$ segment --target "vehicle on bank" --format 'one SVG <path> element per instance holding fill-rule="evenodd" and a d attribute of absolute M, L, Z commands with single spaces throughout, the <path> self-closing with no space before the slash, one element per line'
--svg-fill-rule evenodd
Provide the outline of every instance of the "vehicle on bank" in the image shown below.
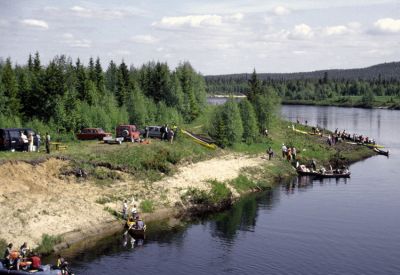
<path fill-rule="evenodd" d="M 28 128 L 1 128 L 0 131 L 0 150 L 23 151 L 24 147 L 24 144 L 21 139 L 21 132 L 22 132 L 27 136 L 31 133 L 32 133 L 34 137 L 36 134 L 32 129 Z"/>
<path fill-rule="evenodd" d="M 85 128 L 81 130 L 81 132 L 76 135 L 78 140 L 103 140 L 103 138 L 107 137 L 111 137 L 111 133 L 109 133 L 105 132 L 102 128 Z"/>
<path fill-rule="evenodd" d="M 142 134 L 144 138 L 162 138 L 162 135 L 161 130 L 162 126 L 148 126 L 143 130 L 141 130 L 141 134 Z"/>
<path fill-rule="evenodd" d="M 140 141 L 140 132 L 137 128 L 136 125 L 119 125 L 116 129 L 116 136 L 117 138 L 121 138 L 121 137 L 125 140 L 123 141 L 138 142 Z"/>

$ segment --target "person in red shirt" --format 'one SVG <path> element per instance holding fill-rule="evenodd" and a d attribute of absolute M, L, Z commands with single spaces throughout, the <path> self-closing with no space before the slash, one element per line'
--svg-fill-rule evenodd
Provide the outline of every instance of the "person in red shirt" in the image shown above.
<path fill-rule="evenodd" d="M 41 268 L 41 260 L 39 256 L 35 253 L 34 253 L 30 260 L 32 262 L 31 266 L 31 270 L 40 270 Z"/>

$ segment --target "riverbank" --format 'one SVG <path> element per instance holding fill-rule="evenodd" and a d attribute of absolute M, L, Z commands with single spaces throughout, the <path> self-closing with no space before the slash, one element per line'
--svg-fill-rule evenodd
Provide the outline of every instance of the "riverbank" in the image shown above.
<path fill-rule="evenodd" d="M 239 145 L 229 150 L 191 152 L 173 165 L 170 161 L 164 173 L 157 169 L 137 171 L 130 166 L 122 166 L 112 157 L 113 162 L 106 162 L 110 155 L 121 155 L 120 159 L 126 159 L 139 150 L 163 152 L 170 156 L 175 149 L 164 143 L 155 142 L 149 147 L 137 147 L 141 145 L 128 144 L 123 148 L 93 143 L 84 143 L 93 147 L 91 151 L 82 152 L 75 155 L 58 153 L 40 161 L 24 159 L 24 153 L 20 153 L 20 160 L 14 154 L 14 160 L 4 160 L 0 168 L 0 213 L 3 219 L 0 235 L 0 239 L 17 244 L 27 241 L 33 248 L 43 242 L 43 233 L 64 240 L 56 248 L 64 248 L 91 236 L 121 230 L 123 223 L 116 216 L 121 209 L 123 199 L 127 199 L 131 206 L 136 204 L 146 221 L 172 216 L 176 216 L 220 209 L 221 201 L 227 207 L 244 194 L 269 188 L 280 179 L 294 175 L 295 171 L 287 161 L 279 157 L 281 142 L 299 149 L 299 160 L 305 162 L 314 158 L 321 164 L 326 164 L 333 160 L 337 148 L 341 153 L 341 157 L 349 161 L 356 161 L 375 154 L 364 146 L 341 144 L 336 148 L 328 147 L 324 139 L 314 136 L 299 135 L 291 130 L 291 123 L 281 122 L 274 126 L 269 138 L 258 144 L 248 145 Z M 271 161 L 267 161 L 263 156 L 268 145 L 276 151 L 276 157 Z M 89 172 L 88 178 L 80 177 L 74 172 L 79 168 Z"/>
<path fill-rule="evenodd" d="M 374 109 L 372 108 L 385 109 L 400 110 L 400 102 L 398 98 L 394 97 L 380 96 L 376 96 L 372 102 L 364 102 L 361 96 L 345 96 L 341 97 L 323 100 L 318 101 L 312 100 L 291 100 L 283 99 L 281 104 L 290 105 L 299 105 L 322 106 L 349 107 L 352 108 L 359 108 Z"/>

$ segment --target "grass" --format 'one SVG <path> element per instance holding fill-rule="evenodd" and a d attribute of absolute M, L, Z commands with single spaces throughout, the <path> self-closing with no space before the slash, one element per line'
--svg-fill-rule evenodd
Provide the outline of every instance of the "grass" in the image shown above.
<path fill-rule="evenodd" d="M 231 200 L 232 194 L 228 187 L 227 187 L 225 183 L 222 183 L 215 180 L 208 181 L 211 185 L 211 189 L 207 191 L 206 190 L 202 190 L 195 188 L 189 188 L 187 192 L 182 196 L 182 200 L 187 203 L 202 205 L 216 205 L 224 203 Z"/>
<path fill-rule="evenodd" d="M 54 236 L 46 234 L 44 234 L 43 233 L 41 242 L 39 245 L 34 251 L 42 255 L 47 255 L 52 253 L 53 251 L 54 253 L 54 246 L 62 242 L 62 237 L 60 236 Z"/>
<path fill-rule="evenodd" d="M 8 244 L 4 239 L 0 238 L 0 252 L 4 252 Z"/>
<path fill-rule="evenodd" d="M 154 212 L 154 204 L 152 200 L 143 200 L 140 204 L 140 208 L 143 213 L 150 213 Z"/>
<path fill-rule="evenodd" d="M 244 175 L 239 175 L 238 177 L 233 180 L 232 180 L 228 183 L 233 186 L 239 193 L 244 193 L 256 188 L 258 188 L 258 186 L 255 182 Z"/>

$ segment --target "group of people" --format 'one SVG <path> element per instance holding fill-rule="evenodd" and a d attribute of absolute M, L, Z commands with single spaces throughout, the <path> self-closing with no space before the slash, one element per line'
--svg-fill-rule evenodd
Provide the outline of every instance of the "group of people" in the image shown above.
<path fill-rule="evenodd" d="M 39 132 L 35 134 L 32 132 L 28 132 L 26 135 L 22 130 L 20 133 L 20 141 L 23 145 L 22 151 L 27 152 L 40 152 L 41 140 L 41 136 Z M 50 136 L 47 132 L 45 138 L 45 143 L 46 151 L 49 155 L 50 151 Z"/>
<path fill-rule="evenodd" d="M 4 253 L 4 259 L 2 263 L 5 268 L 11 270 L 23 270 L 33 272 L 39 271 L 43 271 L 42 267 L 41 258 L 39 254 L 30 250 L 26 242 L 25 241 L 18 251 L 13 249 L 13 244 L 11 243 L 8 244 Z M 59 269 L 63 275 L 70 275 L 72 274 L 69 269 L 68 262 L 63 259 L 60 254 L 58 257 L 57 262 L 53 269 Z"/>
<path fill-rule="evenodd" d="M 376 144 L 375 140 L 370 138 L 366 136 L 360 135 L 354 133 L 354 134 L 347 133 L 346 130 L 340 131 L 339 132 L 337 127 L 333 134 L 329 135 L 327 141 L 327 143 L 331 146 L 332 146 L 339 142 L 343 140 L 348 140 L 354 142 L 367 144 L 371 144 L 375 145 Z"/>
<path fill-rule="evenodd" d="M 296 160 L 297 154 L 297 149 L 293 146 L 286 146 L 283 142 L 281 150 L 282 152 L 282 158 L 286 158 L 289 162 L 293 160 Z"/>
<path fill-rule="evenodd" d="M 122 213 L 123 219 L 124 219 L 131 222 L 135 222 L 134 225 L 134 229 L 142 230 L 144 227 L 144 223 L 142 219 L 140 217 L 137 209 L 136 204 L 134 204 L 130 211 L 131 213 L 132 214 L 128 215 L 128 205 L 127 200 L 124 200 L 122 208 Z"/>
<path fill-rule="evenodd" d="M 161 138 L 162 140 L 166 140 L 170 142 L 172 145 L 175 135 L 176 137 L 177 131 L 177 127 L 175 124 L 171 127 L 170 128 L 168 124 L 164 124 L 160 129 L 161 134 Z"/>

